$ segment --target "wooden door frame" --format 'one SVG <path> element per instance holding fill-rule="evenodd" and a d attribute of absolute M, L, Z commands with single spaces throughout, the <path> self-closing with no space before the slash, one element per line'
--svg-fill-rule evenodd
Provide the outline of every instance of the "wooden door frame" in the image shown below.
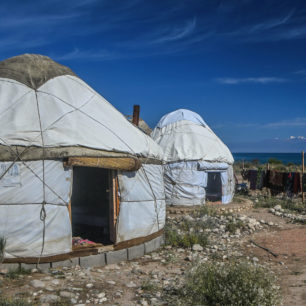
<path fill-rule="evenodd" d="M 119 214 L 120 203 L 119 192 L 118 175 L 118 171 L 114 170 L 109 170 L 109 192 L 110 190 L 109 197 L 109 226 L 110 240 L 114 243 L 116 243 L 117 225 L 117 221 Z"/>

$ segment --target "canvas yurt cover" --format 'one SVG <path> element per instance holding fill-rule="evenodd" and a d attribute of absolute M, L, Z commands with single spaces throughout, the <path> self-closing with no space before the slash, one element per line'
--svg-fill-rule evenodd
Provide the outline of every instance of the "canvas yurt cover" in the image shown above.
<path fill-rule="evenodd" d="M 107 101 L 77 76 L 68 68 L 40 55 L 25 54 L 0 62 L 0 236 L 7 240 L 5 252 L 5 258 L 50 256 L 72 251 L 72 222 L 82 225 L 99 227 L 102 235 L 106 235 L 112 243 L 116 243 L 150 235 L 159 231 L 163 228 L 165 220 L 165 201 L 161 163 L 162 150 L 154 141 L 133 125 Z M 71 201 L 72 221 L 69 214 L 69 205 Z M 108 206 L 109 200 L 115 205 Z"/>
<path fill-rule="evenodd" d="M 209 127 L 200 115 L 185 109 L 179 109 L 162 117 L 150 136 L 163 148 L 163 158 L 167 163 L 164 167 L 165 188 L 167 204 L 174 205 L 199 205 L 205 203 L 205 199 L 227 203 L 231 202 L 234 192 L 233 162 L 234 162 L 232 155 L 228 148 Z"/>

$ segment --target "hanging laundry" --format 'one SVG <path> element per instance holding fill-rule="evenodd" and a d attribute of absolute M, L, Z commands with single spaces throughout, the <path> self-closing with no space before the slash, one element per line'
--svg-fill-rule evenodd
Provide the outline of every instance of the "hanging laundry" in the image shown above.
<path fill-rule="evenodd" d="M 250 188 L 252 190 L 256 190 L 257 176 L 257 172 L 259 171 L 255 170 L 249 170 L 249 174 Z"/>
<path fill-rule="evenodd" d="M 263 182 L 265 173 L 266 172 L 260 169 L 258 169 L 257 176 L 256 184 L 256 188 L 260 190 L 263 188 Z"/>
<path fill-rule="evenodd" d="M 294 194 L 298 194 L 301 190 L 300 177 L 300 173 L 296 172 L 294 173 L 293 186 L 293 192 Z"/>
<path fill-rule="evenodd" d="M 283 176 L 283 182 L 284 190 L 287 194 L 288 196 L 292 196 L 293 192 L 293 175 L 290 171 L 289 173 L 284 173 Z"/>
<path fill-rule="evenodd" d="M 281 172 L 275 172 L 275 186 L 282 187 L 283 187 L 283 178 L 284 174 Z"/>

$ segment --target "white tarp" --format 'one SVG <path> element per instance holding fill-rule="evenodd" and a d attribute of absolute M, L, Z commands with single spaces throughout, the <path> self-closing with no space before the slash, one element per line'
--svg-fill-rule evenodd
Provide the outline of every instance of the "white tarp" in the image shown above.
<path fill-rule="evenodd" d="M 107 101 L 80 79 L 74 76 L 66 75 L 53 78 L 45 83 L 36 91 L 14 80 L 4 78 L 0 78 L 0 144 L 7 145 L 13 145 L 49 147 L 82 146 L 95 149 L 125 153 L 152 158 L 161 159 L 162 150 L 152 139 L 130 123 L 126 118 Z"/>
<path fill-rule="evenodd" d="M 134 238 L 147 236 L 162 229 L 164 227 L 166 214 L 165 207 L 165 197 L 163 179 L 163 170 L 161 165 L 148 165 L 144 164 L 137 172 L 121 172 L 119 175 L 120 203 L 120 209 L 117 227 L 117 242 L 133 239 Z"/>
<path fill-rule="evenodd" d="M 59 161 L 44 161 L 45 173 L 45 186 L 43 183 L 43 161 L 32 161 L 30 162 L 17 162 L 14 164 L 18 168 L 19 184 L 2 186 L 0 184 L 0 235 L 7 239 L 5 258 L 20 257 L 37 257 L 41 255 L 43 240 L 43 229 L 44 223 L 42 220 L 42 204 L 45 200 L 45 240 L 42 256 L 48 256 L 70 252 L 71 250 L 71 225 L 67 206 L 69 202 L 72 182 L 72 171 L 63 167 L 63 163 Z M 9 162 L 0 163 L 0 168 L 7 168 L 13 163 Z M 12 176 L 8 171 L 3 178 L 5 182 L 7 176 Z"/>

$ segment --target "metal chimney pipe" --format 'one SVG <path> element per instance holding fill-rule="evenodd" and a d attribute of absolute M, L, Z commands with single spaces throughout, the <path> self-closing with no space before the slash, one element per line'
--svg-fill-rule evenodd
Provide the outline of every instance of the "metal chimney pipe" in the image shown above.
<path fill-rule="evenodd" d="M 134 123 L 137 127 L 139 124 L 139 119 L 140 109 L 140 105 L 134 105 L 133 108 L 133 121 L 132 119 L 133 125 Z"/>

